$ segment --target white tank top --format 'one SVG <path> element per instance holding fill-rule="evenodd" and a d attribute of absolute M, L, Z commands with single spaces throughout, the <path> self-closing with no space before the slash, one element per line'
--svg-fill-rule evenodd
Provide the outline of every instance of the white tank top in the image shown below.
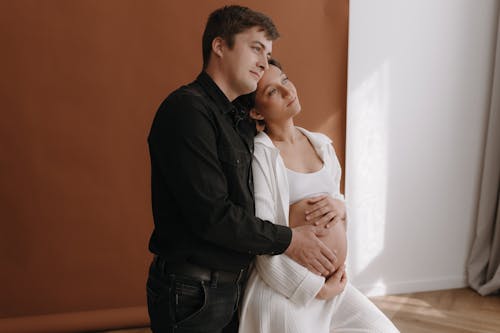
<path fill-rule="evenodd" d="M 289 204 L 291 205 L 303 199 L 325 194 L 333 195 L 334 188 L 334 180 L 332 176 L 328 174 L 328 173 L 324 163 L 323 166 L 319 171 L 311 173 L 302 173 L 291 170 L 287 168 L 287 172 L 289 187 Z"/>

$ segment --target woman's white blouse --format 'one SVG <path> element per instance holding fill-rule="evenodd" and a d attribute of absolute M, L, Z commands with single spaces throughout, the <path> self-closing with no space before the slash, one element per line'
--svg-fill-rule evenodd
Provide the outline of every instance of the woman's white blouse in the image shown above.
<path fill-rule="evenodd" d="M 290 197 L 287 171 L 278 149 L 263 131 L 255 137 L 254 159 L 252 165 L 254 184 L 256 216 L 274 223 L 288 226 L 289 201 Z M 313 273 L 285 255 L 267 255 L 257 256 L 254 269 L 247 285 L 245 295 L 246 299 L 252 298 L 252 293 L 259 292 L 252 287 L 256 279 L 261 279 L 273 289 L 286 297 L 292 302 L 305 306 L 309 301 L 313 299 L 324 284 L 324 278 Z M 313 133 L 301 128 L 297 127 L 310 141 L 325 165 L 325 170 L 330 176 L 332 188 L 328 190 L 332 197 L 343 200 L 344 198 L 340 191 L 341 168 L 329 138 L 322 133 Z M 241 313 L 245 315 L 245 301 Z"/>

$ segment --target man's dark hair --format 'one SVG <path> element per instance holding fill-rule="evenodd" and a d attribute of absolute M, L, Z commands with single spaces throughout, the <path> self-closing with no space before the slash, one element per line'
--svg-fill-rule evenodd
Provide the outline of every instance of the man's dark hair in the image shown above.
<path fill-rule="evenodd" d="M 250 28 L 257 26 L 261 28 L 265 33 L 267 38 L 274 41 L 279 37 L 279 32 L 270 18 L 264 14 L 252 10 L 246 7 L 235 5 L 221 7 L 211 13 L 206 24 L 202 40 L 203 64 L 203 69 L 205 69 L 209 63 L 212 46 L 212 41 L 217 37 L 223 38 L 231 49 L 234 45 L 234 36 Z"/>

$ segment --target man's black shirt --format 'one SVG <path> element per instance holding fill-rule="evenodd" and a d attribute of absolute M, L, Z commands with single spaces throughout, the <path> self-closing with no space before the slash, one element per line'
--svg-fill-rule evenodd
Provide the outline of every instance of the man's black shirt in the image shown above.
<path fill-rule="evenodd" d="M 231 103 L 207 73 L 202 72 L 195 81 L 174 91 L 161 105 L 155 116 L 148 139 L 151 161 L 152 208 L 155 226 L 149 244 L 150 251 L 163 257 L 170 262 L 190 262 L 217 270 L 236 271 L 246 267 L 256 254 L 280 254 L 287 248 L 291 240 L 291 232 L 289 228 L 258 219 L 254 214 L 253 188 L 251 170 L 254 130 L 250 123 L 242 119 L 240 111 Z"/>

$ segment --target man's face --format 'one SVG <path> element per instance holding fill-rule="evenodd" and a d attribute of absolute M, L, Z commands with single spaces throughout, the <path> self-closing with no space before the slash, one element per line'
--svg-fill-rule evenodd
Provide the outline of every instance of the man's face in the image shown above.
<path fill-rule="evenodd" d="M 253 27 L 234 36 L 234 44 L 231 50 L 225 44 L 223 57 L 224 71 L 228 80 L 228 87 L 235 98 L 241 95 L 249 93 L 256 90 L 257 84 L 264 72 L 268 67 L 268 58 L 270 57 L 272 49 L 272 41 L 267 39 L 263 30 L 259 27 Z"/>

